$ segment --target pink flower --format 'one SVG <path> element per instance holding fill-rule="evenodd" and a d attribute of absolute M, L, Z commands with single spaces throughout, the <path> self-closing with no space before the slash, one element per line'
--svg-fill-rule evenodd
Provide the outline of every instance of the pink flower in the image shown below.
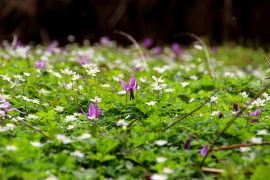
<path fill-rule="evenodd" d="M 263 110 L 264 109 L 257 109 L 256 111 L 252 112 L 251 112 L 249 116 L 259 117 L 259 116 Z"/>
<path fill-rule="evenodd" d="M 208 150 L 208 145 L 207 145 L 203 146 L 204 147 L 200 150 L 200 154 L 203 156 L 206 156 L 208 152 L 209 148 Z"/>
<path fill-rule="evenodd" d="M 82 66 L 86 64 L 87 64 L 87 59 L 84 55 L 83 57 L 79 58 L 77 62 Z"/>
<path fill-rule="evenodd" d="M 85 113 L 81 107 L 81 111 L 85 116 L 86 118 L 90 120 L 95 119 L 99 119 L 99 118 L 101 114 L 101 112 L 97 104 L 95 104 L 91 103 L 89 106 L 88 110 L 88 114 Z"/>
<path fill-rule="evenodd" d="M 88 109 L 88 118 L 91 119 L 98 119 L 100 117 L 101 113 L 100 109 L 99 109 L 98 105 L 93 105 L 95 104 L 91 103 Z"/>
<path fill-rule="evenodd" d="M 121 85 L 124 91 L 125 89 L 125 91 L 127 92 L 125 93 L 130 92 L 130 100 L 134 99 L 134 91 L 138 88 L 138 84 L 134 76 L 133 75 L 130 79 L 129 84 L 128 84 L 122 80 L 120 80 Z"/>
<path fill-rule="evenodd" d="M 150 49 L 152 47 L 153 43 L 153 39 L 149 37 L 144 39 L 143 44 L 146 49 Z"/>
<path fill-rule="evenodd" d="M 174 55 L 178 55 L 177 56 L 181 54 L 182 52 L 182 50 L 179 44 L 177 43 L 173 43 L 171 46 L 172 51 L 176 54 Z"/>
<path fill-rule="evenodd" d="M 136 80 L 134 76 L 133 75 L 130 79 L 129 84 L 125 84 L 127 83 L 122 80 L 120 80 L 121 85 L 124 91 L 125 90 L 127 92 L 135 91 L 137 89 L 138 85 Z"/>
<path fill-rule="evenodd" d="M 35 63 L 35 67 L 38 69 L 42 69 L 46 68 L 46 65 L 47 67 L 46 61 L 39 61 Z"/>

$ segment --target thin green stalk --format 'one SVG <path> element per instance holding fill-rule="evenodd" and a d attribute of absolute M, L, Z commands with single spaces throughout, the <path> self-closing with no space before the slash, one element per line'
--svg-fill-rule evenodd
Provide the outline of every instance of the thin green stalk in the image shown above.
<path fill-rule="evenodd" d="M 40 130 L 30 125 L 22 120 L 19 120 L 21 121 L 17 121 L 20 123 L 35 131 L 38 132 L 44 136 L 48 139 L 51 139 L 47 134 Z"/>
<path fill-rule="evenodd" d="M 128 93 L 126 91 L 126 99 L 125 103 L 126 111 L 126 116 L 127 114 L 127 107 L 128 97 Z"/>
<path fill-rule="evenodd" d="M 208 67 L 208 73 L 211 77 L 215 79 L 217 78 L 212 64 L 209 52 L 206 45 L 200 37 L 194 34 L 189 32 L 184 32 L 186 33 L 182 33 L 178 36 L 182 36 L 184 35 L 189 36 L 193 38 L 198 41 L 199 41 L 199 43 L 203 46 L 204 54 L 205 54 Z"/>
<path fill-rule="evenodd" d="M 165 131 L 170 128 L 174 126 L 175 125 L 180 122 L 187 117 L 191 115 L 200 109 L 210 101 L 210 99 L 208 99 L 199 106 L 190 112 L 182 116 L 166 127 L 162 129 L 161 130 L 161 131 Z"/>

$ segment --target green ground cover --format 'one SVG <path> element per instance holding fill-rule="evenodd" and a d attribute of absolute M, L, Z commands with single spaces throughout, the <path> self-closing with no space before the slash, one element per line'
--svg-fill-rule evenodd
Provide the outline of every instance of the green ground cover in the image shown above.
<path fill-rule="evenodd" d="M 211 60 L 216 78 L 210 77 L 204 53 L 199 47 L 184 49 L 177 55 L 167 48 L 160 54 L 150 50 L 145 50 L 146 60 L 141 59 L 135 47 L 121 48 L 112 43 L 108 45 L 82 46 L 70 45 L 64 48 L 30 47 L 26 46 L 14 48 L 7 46 L 0 49 L 0 179 L 213 179 L 217 178 L 232 179 L 267 179 L 270 166 L 270 152 L 269 115 L 270 97 L 266 89 L 258 98 L 257 94 L 268 82 L 267 78 L 270 74 L 270 68 L 264 60 L 265 53 L 261 50 L 255 50 L 239 47 L 219 47 L 216 52 L 211 53 Z M 225 130 L 224 127 L 238 115 L 234 122 Z"/>

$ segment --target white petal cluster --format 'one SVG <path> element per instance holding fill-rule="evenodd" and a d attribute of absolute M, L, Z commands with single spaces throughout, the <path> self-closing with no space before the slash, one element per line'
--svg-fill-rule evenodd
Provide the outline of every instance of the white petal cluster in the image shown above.
<path fill-rule="evenodd" d="M 86 64 L 82 66 L 86 69 L 87 75 L 92 76 L 96 76 L 96 74 L 100 72 L 100 70 L 97 66 L 96 64 Z"/>

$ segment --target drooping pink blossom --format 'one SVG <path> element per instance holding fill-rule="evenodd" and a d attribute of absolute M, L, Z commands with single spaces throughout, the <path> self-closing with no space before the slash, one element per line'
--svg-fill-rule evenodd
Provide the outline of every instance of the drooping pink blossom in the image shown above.
<path fill-rule="evenodd" d="M 37 61 L 35 64 L 35 68 L 40 69 L 42 69 L 46 68 L 47 64 L 46 61 L 40 60 L 42 61 Z"/>
<path fill-rule="evenodd" d="M 136 80 L 135 76 L 132 76 L 130 79 L 129 83 L 128 84 L 124 81 L 123 80 L 119 80 L 124 91 L 129 92 L 130 92 L 130 100 L 134 99 L 134 91 L 138 88 L 138 84 Z"/>
<path fill-rule="evenodd" d="M 208 145 L 207 145 L 203 146 L 204 147 L 200 150 L 200 154 L 203 156 L 206 156 L 208 152 L 209 148 L 208 150 Z"/>

